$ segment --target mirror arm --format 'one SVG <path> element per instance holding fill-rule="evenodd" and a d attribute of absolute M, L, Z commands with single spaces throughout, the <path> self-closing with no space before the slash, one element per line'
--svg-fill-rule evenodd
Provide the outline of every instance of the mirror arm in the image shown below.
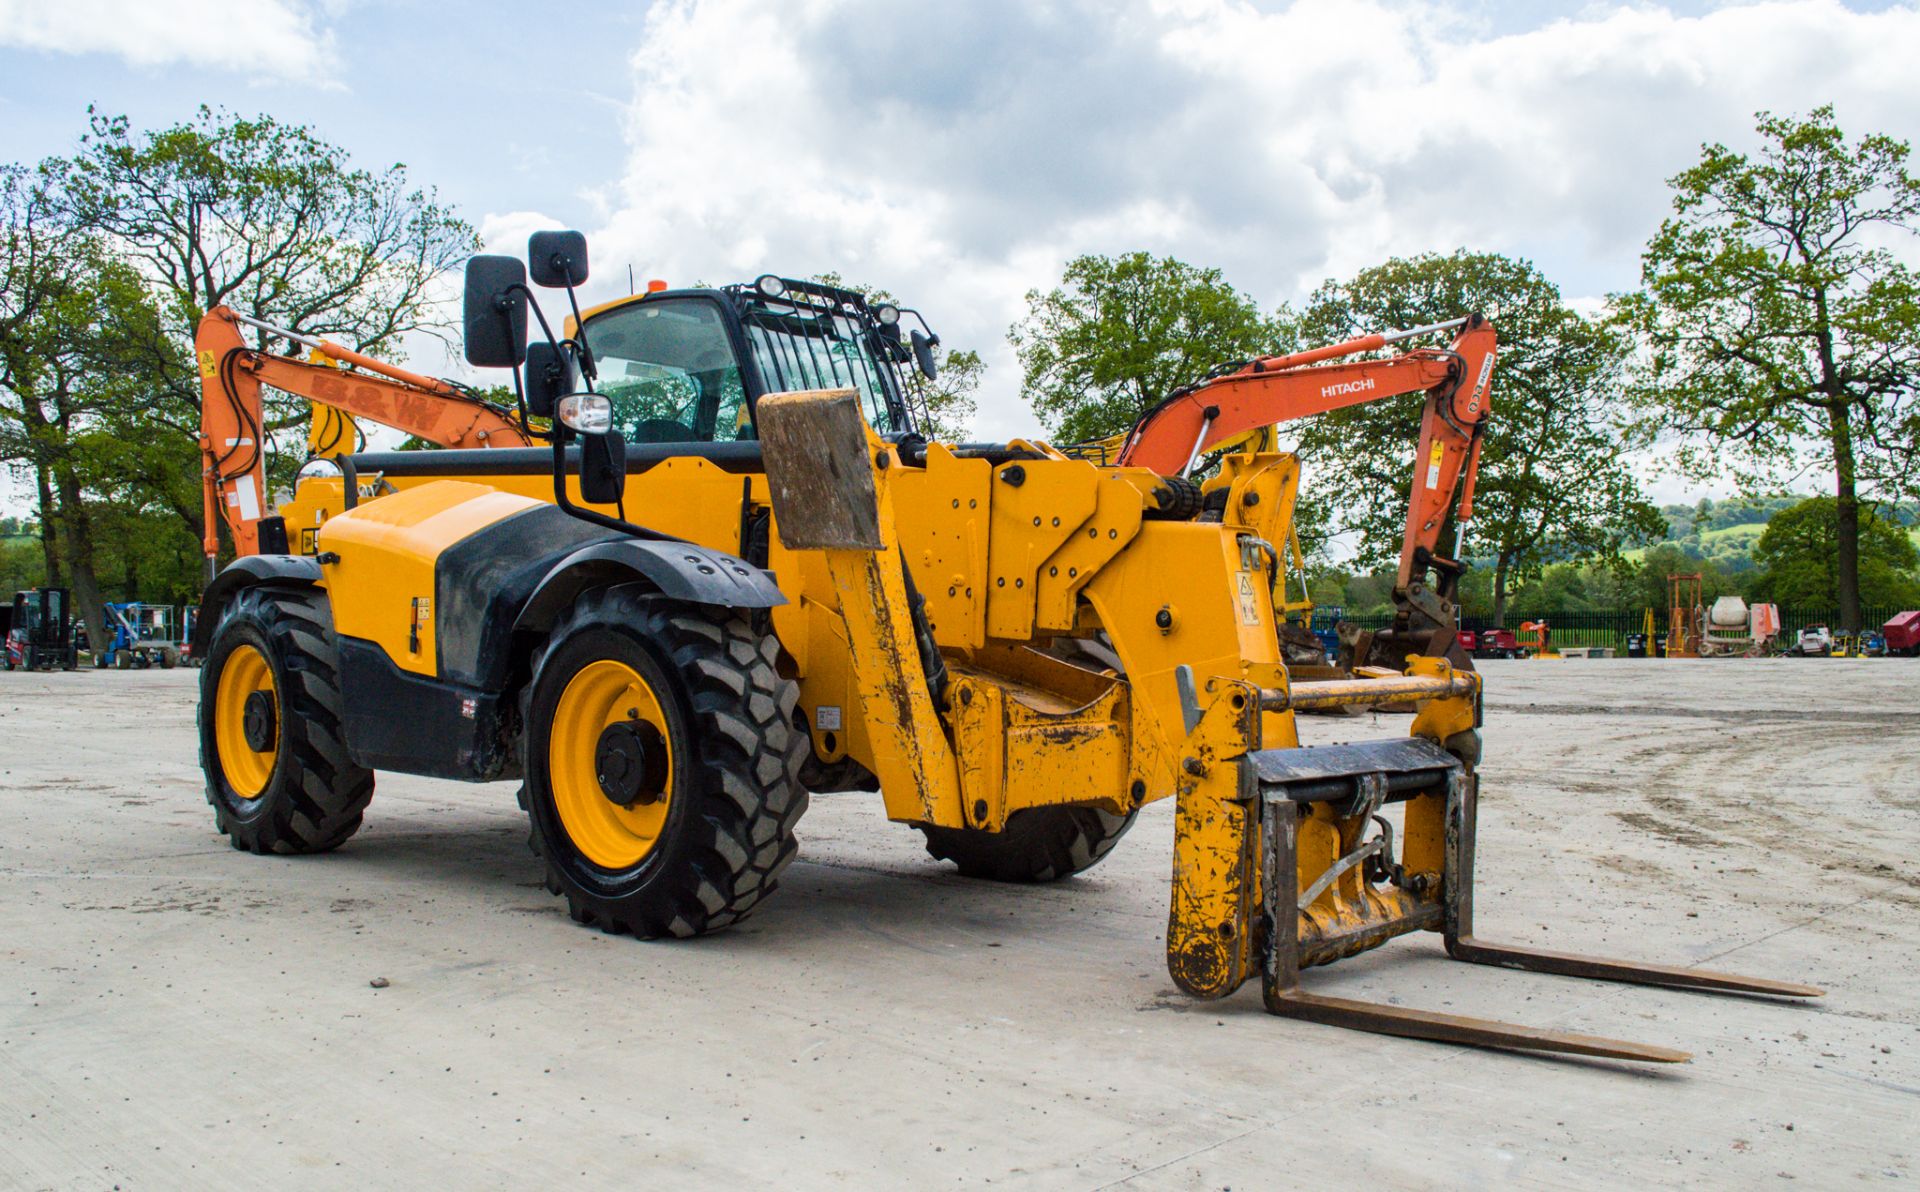
<path fill-rule="evenodd" d="M 538 323 L 546 340 L 558 350 L 560 342 L 554 335 L 533 291 L 523 283 L 515 283 L 507 288 L 506 293 L 517 291 L 526 296 L 530 309 Z"/>
<path fill-rule="evenodd" d="M 531 439 L 552 438 L 551 432 L 545 432 L 531 426 L 522 377 L 522 369 L 516 365 L 511 371 L 515 400 L 519 421 L 519 429 Z"/>
<path fill-rule="evenodd" d="M 564 426 L 556 420 L 556 432 L 552 435 L 553 451 L 553 477 L 556 503 L 566 513 L 581 520 L 615 530 L 643 540 L 676 542 L 684 539 L 639 525 L 625 519 L 623 499 L 616 505 L 621 517 L 611 517 L 576 504 L 571 500 L 566 487 L 567 474 L 565 453 L 567 440 L 572 437 L 572 433 L 560 429 Z"/>
<path fill-rule="evenodd" d="M 589 388 L 597 379 L 597 366 L 593 352 L 586 339 L 584 321 L 578 303 L 570 266 L 563 266 L 563 272 L 567 280 L 566 290 L 576 327 L 575 341 L 581 350 L 581 363 L 583 375 L 589 383 Z"/>
<path fill-rule="evenodd" d="M 918 309 L 906 308 L 899 308 L 903 315 L 912 315 L 931 339 L 937 345 L 940 341 L 940 337 L 931 327 Z"/>

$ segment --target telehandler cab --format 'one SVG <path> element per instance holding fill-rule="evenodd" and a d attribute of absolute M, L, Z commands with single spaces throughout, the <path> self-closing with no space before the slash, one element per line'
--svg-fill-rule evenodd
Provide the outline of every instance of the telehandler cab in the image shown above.
<path fill-rule="evenodd" d="M 1224 997 L 1258 972 L 1274 1013 L 1415 1038 L 1666 1062 L 1687 1058 L 1667 1048 L 1318 996 L 1301 989 L 1301 972 L 1417 930 L 1440 931 L 1453 958 L 1571 975 L 1782 996 L 1816 996 L 1807 986 L 1485 944 L 1472 931 L 1481 679 L 1415 616 L 1348 679 L 1297 680 L 1282 660 L 1271 592 L 1297 471 L 1289 455 L 1231 453 L 1207 489 L 1228 494 L 1211 511 L 1169 496 L 1161 471 L 1071 457 L 1040 442 L 948 446 L 913 435 L 900 366 L 931 368 L 924 335 L 901 339 L 898 312 L 836 288 L 763 278 L 752 286 L 639 295 L 572 318 L 553 336 L 518 259 L 479 255 L 466 266 L 465 348 L 474 366 L 511 369 L 536 447 L 343 456 L 340 510 L 314 528 L 314 553 L 242 556 L 209 585 L 200 622 L 202 760 L 219 830 L 258 853 L 326 851 L 354 834 L 382 769 L 474 781 L 519 777 L 533 846 L 577 921 L 644 937 L 701 935 L 739 921 L 773 891 L 812 791 L 877 787 L 886 811 L 971 877 L 1043 882 L 1087 869 L 1109 851 L 1148 801 L 1175 798 L 1176 837 L 1166 954 L 1172 979 L 1195 997 Z M 1410 737 L 1300 749 L 1295 711 L 1352 705 L 1412 708 Z M 538 233 L 530 243 L 531 281 L 572 292 L 587 276 L 586 242 L 577 233 Z M 1485 413 L 1485 368 L 1429 399 Z M 1449 445 L 1440 513 L 1452 505 L 1471 443 Z M 396 490 L 364 501 L 355 476 L 373 470 Z M 1431 494 L 1410 511 L 1410 536 L 1434 513 Z M 1396 598 L 1421 601 L 1417 578 Z"/>

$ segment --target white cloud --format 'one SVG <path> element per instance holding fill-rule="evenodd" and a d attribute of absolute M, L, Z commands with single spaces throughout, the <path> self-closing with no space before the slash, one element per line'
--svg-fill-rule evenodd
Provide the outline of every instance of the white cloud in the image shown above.
<path fill-rule="evenodd" d="M 332 34 L 317 29 L 311 11 L 301 0 L 47 0 L 0 0 L 0 46 L 70 54 L 105 53 L 142 68 L 181 64 L 229 71 L 252 77 L 308 83 L 331 83 Z"/>
<path fill-rule="evenodd" d="M 1756 108 L 1796 113 L 1832 101 L 1850 132 L 1920 133 L 1920 76 L 1907 61 L 1920 41 L 1920 12 L 1909 6 L 1862 14 L 1831 0 L 1727 5 L 1689 16 L 1658 6 L 1594 7 L 1522 32 L 1496 33 L 1464 6 L 1379 0 L 1259 5 L 1228 0 L 1146 0 L 1119 8 L 1092 0 L 996 0 L 924 8 L 881 0 L 683 0 L 656 4 L 634 53 L 626 172 L 596 193 L 608 213 L 593 235 L 599 296 L 625 291 L 625 266 L 678 283 L 833 270 L 915 301 L 953 345 L 984 348 L 991 366 L 979 430 L 995 436 L 1031 430 L 1003 332 L 1024 311 L 1023 292 L 1053 283 L 1072 254 L 1146 249 L 1224 268 L 1230 280 L 1266 303 L 1301 299 L 1317 284 L 1395 255 L 1468 246 L 1531 256 L 1575 296 L 1633 285 L 1639 248 L 1668 209 L 1664 179 L 1696 159 L 1702 141 L 1748 142 Z M 522 212 L 489 221 L 489 231 L 520 233 L 541 217 Z"/>

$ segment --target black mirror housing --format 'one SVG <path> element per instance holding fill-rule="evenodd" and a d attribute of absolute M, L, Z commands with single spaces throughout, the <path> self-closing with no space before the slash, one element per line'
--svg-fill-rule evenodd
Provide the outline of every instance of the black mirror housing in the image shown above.
<path fill-rule="evenodd" d="M 529 240 L 528 257 L 531 276 L 535 284 L 549 288 L 560 288 L 584 283 L 588 277 L 588 258 L 586 237 L 580 231 L 544 231 L 533 233 Z"/>
<path fill-rule="evenodd" d="M 909 351 L 902 337 L 900 327 L 896 324 L 879 324 L 874 331 L 874 346 L 877 352 L 892 362 L 905 362 L 909 357 Z"/>
<path fill-rule="evenodd" d="M 933 352 L 940 342 L 938 337 L 924 334 L 918 330 L 913 330 L 910 334 L 912 351 L 919 371 L 929 380 L 935 379 L 937 374 L 937 365 Z"/>
<path fill-rule="evenodd" d="M 552 419 L 558 399 L 571 391 L 571 371 L 566 352 L 545 341 L 528 344 L 525 357 L 525 393 L 528 415 Z"/>
<path fill-rule="evenodd" d="M 491 368 L 516 367 L 527 357 L 528 296 L 516 287 L 525 287 L 526 269 L 517 258 L 485 254 L 472 256 L 466 264 L 463 306 L 463 334 L 465 357 L 474 367 Z"/>
<path fill-rule="evenodd" d="M 588 504 L 605 505 L 618 503 L 623 495 L 626 476 L 624 439 L 617 430 L 580 436 L 581 462 L 579 475 L 582 501 Z"/>

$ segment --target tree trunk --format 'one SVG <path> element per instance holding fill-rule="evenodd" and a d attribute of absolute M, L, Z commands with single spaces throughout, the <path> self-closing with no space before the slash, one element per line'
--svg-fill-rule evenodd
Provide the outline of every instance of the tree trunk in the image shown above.
<path fill-rule="evenodd" d="M 1502 552 L 1497 559 L 1494 575 L 1492 615 L 1492 625 L 1496 628 L 1503 628 L 1508 596 L 1507 584 L 1511 560 L 1509 554 Z"/>
<path fill-rule="evenodd" d="M 96 657 L 110 639 L 107 633 L 103 599 L 94 568 L 94 546 L 89 518 L 78 479 L 70 469 L 61 466 L 56 472 L 61 507 L 58 520 L 74 598 L 87 629 L 89 645 Z"/>
<path fill-rule="evenodd" d="M 1856 474 L 1848 406 L 1839 405 L 1828 410 L 1836 477 L 1836 567 L 1837 593 L 1842 631 L 1851 634 L 1859 633 L 1863 621 L 1859 584 L 1859 508 L 1856 493 Z"/>
<path fill-rule="evenodd" d="M 59 547 L 57 541 L 57 507 L 47 469 L 43 462 L 35 464 L 39 518 L 39 530 L 44 562 L 44 586 L 54 588 L 63 587 Z"/>

